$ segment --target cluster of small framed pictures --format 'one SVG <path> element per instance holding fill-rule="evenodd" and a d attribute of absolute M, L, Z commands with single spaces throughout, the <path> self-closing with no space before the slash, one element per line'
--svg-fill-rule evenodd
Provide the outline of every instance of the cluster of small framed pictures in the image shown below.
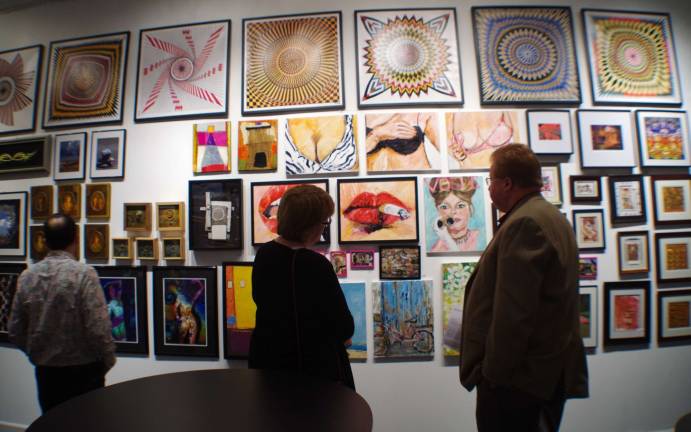
<path fill-rule="evenodd" d="M 420 247 L 416 245 L 401 245 L 397 246 L 379 246 L 379 280 L 405 280 L 420 279 L 422 274 L 421 269 L 421 260 Z M 348 270 L 375 270 L 375 249 L 355 249 L 351 250 L 339 250 L 327 252 L 336 274 L 339 278 L 348 278 Z"/>

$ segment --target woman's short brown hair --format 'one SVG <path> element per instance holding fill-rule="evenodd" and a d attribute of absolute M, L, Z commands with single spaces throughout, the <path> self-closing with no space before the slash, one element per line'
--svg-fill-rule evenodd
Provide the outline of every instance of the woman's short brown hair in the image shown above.
<path fill-rule="evenodd" d="M 322 223 L 334 213 L 335 204 L 330 195 L 324 190 L 312 185 L 302 185 L 289 189 L 283 196 L 280 202 L 277 215 L 278 221 L 278 234 L 288 241 L 303 241 L 307 230 L 318 224 Z"/>
<path fill-rule="evenodd" d="M 493 175 L 498 178 L 510 178 L 515 185 L 526 188 L 541 188 L 543 184 L 542 179 L 542 172 L 540 163 L 533 151 L 527 146 L 523 144 L 514 143 L 501 147 L 493 152 L 490 159 L 494 171 Z"/>

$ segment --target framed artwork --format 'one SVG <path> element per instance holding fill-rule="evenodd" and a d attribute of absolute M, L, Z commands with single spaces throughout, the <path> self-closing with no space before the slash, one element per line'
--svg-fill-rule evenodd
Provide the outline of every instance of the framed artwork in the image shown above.
<path fill-rule="evenodd" d="M 687 115 L 686 111 L 660 111 L 638 110 L 635 112 L 636 118 L 641 165 L 647 167 L 662 167 L 679 166 L 688 167 L 691 163 L 690 157 L 691 149 L 689 142 L 689 133 Z"/>
<path fill-rule="evenodd" d="M 558 206 L 562 204 L 561 172 L 559 165 L 542 165 L 541 169 L 542 171 L 542 180 L 543 184 L 541 190 L 542 196 L 549 202 Z"/>
<path fill-rule="evenodd" d="M 535 154 L 556 155 L 569 155 L 573 153 L 571 121 L 571 113 L 567 110 L 527 110 L 526 115 L 528 134 L 528 144 Z"/>
<path fill-rule="evenodd" d="M 434 325 L 432 293 L 432 280 L 406 280 L 402 281 L 378 281 L 372 283 L 373 339 L 375 360 L 403 358 L 413 358 L 432 359 L 434 355 Z"/>
<path fill-rule="evenodd" d="M 579 250 L 605 250 L 605 244 L 604 213 L 602 209 L 592 209 L 588 210 L 573 210 L 573 223 L 576 235 L 576 238 Z"/>
<path fill-rule="evenodd" d="M 351 339 L 351 344 L 347 349 L 350 361 L 356 361 L 365 362 L 367 358 L 366 303 L 366 286 L 364 282 L 344 282 L 340 284 L 341 289 L 345 297 L 348 308 L 353 316 L 354 326 L 354 333 Z"/>
<path fill-rule="evenodd" d="M 581 336 L 585 348 L 593 349 L 597 347 L 598 336 L 598 329 L 597 286 L 581 286 L 579 289 L 579 316 Z"/>
<path fill-rule="evenodd" d="M 86 144 L 86 132 L 55 135 L 55 154 L 53 172 L 53 178 L 56 180 L 81 180 L 85 178 Z"/>
<path fill-rule="evenodd" d="M 23 138 L 0 142 L 0 158 L 3 162 L 0 168 L 0 174 L 31 172 L 43 173 L 47 175 L 50 173 L 51 165 L 51 136 L 41 136 L 39 137 Z"/>
<path fill-rule="evenodd" d="M 592 88 L 593 104 L 620 105 L 681 105 L 682 99 L 670 18 L 669 14 L 582 9 L 584 25 L 585 42 L 588 52 Z"/>
<path fill-rule="evenodd" d="M 189 246 L 191 250 L 202 249 L 242 249 L 243 245 L 242 204 L 242 179 L 220 179 L 216 180 L 189 181 L 189 225 L 188 230 Z"/>
<path fill-rule="evenodd" d="M 252 208 L 251 212 L 252 232 L 252 245 L 257 246 L 272 240 L 278 237 L 277 228 L 278 230 L 277 212 L 280 201 L 286 191 L 294 187 L 306 184 L 312 185 L 320 188 L 328 192 L 328 180 L 314 180 L 309 181 L 269 182 L 253 182 L 251 185 L 251 198 Z M 330 228 L 328 225 L 324 230 L 322 238 L 318 244 L 330 244 Z"/>
<path fill-rule="evenodd" d="M 344 108 L 341 11 L 320 13 L 243 19 L 243 45 L 242 114 L 246 115 L 301 110 L 339 110 Z"/>
<path fill-rule="evenodd" d="M 686 282 L 691 281 L 691 231 L 686 231 L 682 232 L 655 233 L 656 251 L 657 282 Z"/>
<path fill-rule="evenodd" d="M 224 358 L 247 358 L 249 354 L 249 348 L 252 332 L 256 325 L 256 306 L 252 297 L 252 278 L 253 262 L 223 262 L 224 285 L 223 289 L 224 351 Z"/>
<path fill-rule="evenodd" d="M 117 353 L 148 354 L 149 350 L 148 336 L 147 303 L 147 280 L 145 267 L 115 266 L 95 266 L 103 290 L 112 326 L 112 334 Z"/>
<path fill-rule="evenodd" d="M 91 218 L 110 219 L 111 186 L 109 183 L 86 184 L 86 217 Z"/>
<path fill-rule="evenodd" d="M 26 233 L 27 215 L 26 211 L 27 203 L 27 192 L 4 192 L 0 194 L 0 256 L 8 256 L 22 257 L 26 256 Z"/>
<path fill-rule="evenodd" d="M 218 357 L 218 339 L 217 290 L 216 267 L 167 267 L 153 267 L 154 330 L 155 350 L 156 355 L 211 357 Z"/>
<path fill-rule="evenodd" d="M 691 340 L 691 290 L 678 290 L 674 291 L 657 291 L 658 317 L 658 342 L 663 343 L 677 341 L 687 341 Z"/>
<path fill-rule="evenodd" d="M 82 190 L 81 185 L 82 184 L 74 183 L 72 184 L 62 184 L 58 185 L 57 194 L 58 192 L 58 210 L 62 213 L 70 216 L 77 222 L 81 217 Z"/>
<path fill-rule="evenodd" d="M 358 179 L 338 180 L 338 195 L 337 199 L 339 243 L 361 243 L 412 242 L 418 242 L 419 238 L 418 220 L 417 177 L 400 177 L 376 180 Z"/>
<path fill-rule="evenodd" d="M 476 262 L 465 262 L 463 263 L 443 263 L 441 267 L 442 273 L 442 300 L 443 314 L 442 318 L 443 328 L 443 341 L 442 341 L 444 356 L 449 357 L 460 357 L 461 326 L 466 285 L 477 264 Z"/>
<path fill-rule="evenodd" d="M 365 108 L 414 105 L 462 105 L 463 101 L 456 16 L 456 8 L 413 8 L 405 9 L 356 10 L 354 14 L 355 21 L 358 95 L 358 108 Z"/>
<path fill-rule="evenodd" d="M 651 176 L 654 208 L 654 220 L 656 226 L 679 225 L 687 224 L 691 223 L 691 175 L 668 175 L 666 176 Z"/>
<path fill-rule="evenodd" d="M 622 176 L 610 176 L 608 180 L 609 184 L 610 210 L 610 216 L 612 224 L 631 223 L 645 223 L 647 220 L 644 189 L 643 184 L 642 177 L 638 175 L 626 175 Z"/>
<path fill-rule="evenodd" d="M 476 50 L 481 93 L 481 104 L 557 103 L 570 104 L 581 104 L 580 87 L 571 13 L 571 9 L 567 7 L 522 7 L 472 7 L 474 37 Z"/>
<path fill-rule="evenodd" d="M 361 250 L 350 250 L 350 270 L 373 270 L 374 268 L 375 254 L 374 250 Z"/>
<path fill-rule="evenodd" d="M 421 259 L 419 246 L 381 246 L 379 250 L 379 272 L 380 279 L 392 280 L 421 279 Z"/>
<path fill-rule="evenodd" d="M 84 224 L 84 255 L 87 260 L 109 260 L 109 249 L 110 243 L 109 228 L 109 224 Z"/>
<path fill-rule="evenodd" d="M 596 280 L 598 273 L 598 262 L 597 257 L 592 256 L 588 257 L 579 256 L 579 280 Z"/>
<path fill-rule="evenodd" d="M 79 224 L 76 224 L 76 240 L 75 238 L 76 250 L 74 256 L 78 262 L 81 258 L 81 229 Z"/>
<path fill-rule="evenodd" d="M 478 252 L 483 251 L 487 243 L 486 222 L 487 208 L 483 189 L 484 181 L 482 176 L 464 176 L 462 177 L 437 177 L 425 178 L 424 198 L 425 214 L 426 249 L 428 253 L 439 252 Z"/>
<path fill-rule="evenodd" d="M 331 251 L 329 255 L 330 261 L 338 278 L 347 278 L 348 273 L 347 264 L 347 253 L 344 251 Z"/>
<path fill-rule="evenodd" d="M 283 141 L 286 175 L 308 175 L 338 173 L 358 173 L 357 116 L 350 114 L 345 115 L 302 117 L 297 117 L 285 119 Z"/>
<path fill-rule="evenodd" d="M 158 238 L 154 238 L 136 237 L 135 240 L 135 245 L 136 259 L 150 261 L 158 261 Z"/>
<path fill-rule="evenodd" d="M 489 169 L 490 156 L 496 149 L 515 142 L 522 142 L 518 112 L 514 110 L 507 111 L 489 110 L 481 111 L 459 111 L 446 113 L 446 125 L 448 156 L 448 166 L 449 170 L 478 169 Z"/>
<path fill-rule="evenodd" d="M 645 273 L 649 273 L 649 256 L 648 235 L 647 231 L 621 231 L 617 233 L 619 274 L 623 275 Z"/>
<path fill-rule="evenodd" d="M 268 171 L 276 171 L 277 167 L 278 139 L 278 121 L 275 119 L 267 119 L 265 120 L 241 120 L 238 124 L 238 169 L 241 172 Z"/>
<path fill-rule="evenodd" d="M 95 131 L 91 133 L 90 166 L 90 179 L 103 179 L 107 178 L 116 179 L 120 179 L 124 177 L 125 169 L 126 129 L 120 129 L 116 130 Z"/>
<path fill-rule="evenodd" d="M 45 235 L 44 227 L 41 223 L 41 225 L 30 225 L 29 230 L 30 245 L 29 254 L 30 258 L 34 261 L 38 261 L 42 260 L 46 256 L 49 251 L 47 245 Z"/>
<path fill-rule="evenodd" d="M 42 220 L 46 219 L 53 214 L 53 207 L 54 185 L 46 185 L 44 186 L 34 186 L 30 188 L 31 208 L 31 218 L 37 220 Z"/>
<path fill-rule="evenodd" d="M 582 168 L 632 167 L 636 165 L 634 156 L 632 128 L 630 111 L 608 110 L 577 110 L 577 116 Z"/>
<path fill-rule="evenodd" d="M 229 121 L 225 122 L 200 123 L 193 124 L 193 174 L 202 174 L 226 173 L 231 171 L 231 142 L 230 138 L 231 130 L 231 126 Z"/>
<path fill-rule="evenodd" d="M 163 259 L 166 260 L 176 260 L 185 261 L 185 243 L 183 237 L 164 237 L 166 238 L 161 238 Z"/>
<path fill-rule="evenodd" d="M 160 231 L 184 231 L 184 202 L 161 202 L 156 203 L 157 219 L 157 229 Z"/>
<path fill-rule="evenodd" d="M 118 238 L 112 238 L 112 257 L 117 260 L 133 260 L 132 245 L 133 241 L 131 237 L 120 237 Z"/>
<path fill-rule="evenodd" d="M 588 204 L 601 203 L 602 199 L 601 184 L 601 176 L 570 176 L 570 200 L 572 204 L 579 204 L 584 203 Z"/>
<path fill-rule="evenodd" d="M 617 346 L 631 344 L 648 344 L 650 337 L 650 281 L 630 281 L 620 282 L 604 282 L 605 309 L 604 326 L 604 346 Z"/>
<path fill-rule="evenodd" d="M 83 126 L 87 125 L 121 123 L 123 116 L 124 85 L 126 74 L 129 32 L 104 35 L 51 42 L 49 50 L 48 77 L 46 88 L 43 127 L 48 128 Z"/>
<path fill-rule="evenodd" d="M 0 52 L 0 82 L 4 83 L 6 89 L 0 97 L 0 135 L 7 135 L 31 132 L 35 131 L 36 125 L 37 97 L 42 67 L 43 49 L 42 44 Z"/>
<path fill-rule="evenodd" d="M 26 268 L 26 264 L 22 263 L 0 263 L 0 341 L 5 343 L 9 341 L 9 320 L 11 311 L 11 307 L 16 289 L 17 281 L 20 275 Z"/>
<path fill-rule="evenodd" d="M 146 29 L 140 30 L 135 111 L 135 122 L 144 122 L 209 117 L 228 117 L 228 90 L 230 42 L 230 20 L 216 21 Z"/>
<path fill-rule="evenodd" d="M 497 230 L 499 229 L 500 225 L 501 218 L 506 214 L 500 210 L 496 208 L 496 207 L 493 203 L 491 204 L 491 208 L 492 226 L 493 234 L 496 234 Z"/>
<path fill-rule="evenodd" d="M 124 203 L 123 205 L 124 217 L 123 215 L 124 230 L 130 232 L 138 233 L 151 231 L 152 223 L 151 224 L 152 214 L 152 205 L 149 203 Z"/>

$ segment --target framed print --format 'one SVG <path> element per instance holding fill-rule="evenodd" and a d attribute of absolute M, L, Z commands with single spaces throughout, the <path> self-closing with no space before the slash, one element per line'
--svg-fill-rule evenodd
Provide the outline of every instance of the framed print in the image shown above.
<path fill-rule="evenodd" d="M 588 50 L 588 54 L 592 88 L 593 104 L 620 105 L 681 105 L 682 99 L 670 18 L 669 14 L 583 9 L 585 43 Z"/>
<path fill-rule="evenodd" d="M 116 179 L 120 179 L 124 177 L 125 169 L 126 129 L 120 129 L 116 130 L 96 131 L 91 132 L 90 165 L 90 179 L 103 179 L 107 178 Z"/>
<path fill-rule="evenodd" d="M 577 110 L 577 116 L 582 168 L 632 167 L 636 165 L 634 156 L 632 128 L 630 111 L 602 110 Z"/>
<path fill-rule="evenodd" d="M 243 19 L 243 40 L 242 115 L 314 110 L 339 110 L 344 108 L 341 11 L 319 13 Z"/>
<path fill-rule="evenodd" d="M 654 220 L 656 226 L 679 225 L 687 224 L 691 223 L 691 175 L 669 175 L 665 176 L 651 176 L 654 208 Z"/>
<path fill-rule="evenodd" d="M 135 245 L 136 259 L 142 260 L 153 261 L 158 261 L 158 238 L 154 238 L 136 237 L 135 240 Z"/>
<path fill-rule="evenodd" d="M 32 219 L 37 220 L 44 220 L 54 213 L 53 208 L 54 185 L 46 185 L 44 186 L 33 186 L 30 188 L 31 208 L 30 214 Z"/>
<path fill-rule="evenodd" d="M 330 251 L 329 258 L 331 263 L 338 278 L 347 278 L 348 274 L 347 261 L 347 253 L 344 251 Z"/>
<path fill-rule="evenodd" d="M 109 249 L 110 243 L 109 228 L 109 224 L 84 224 L 84 255 L 87 260 L 109 260 Z"/>
<path fill-rule="evenodd" d="M 642 177 L 638 175 L 627 175 L 623 176 L 610 176 L 608 180 L 609 184 L 610 210 L 610 217 L 613 225 L 623 223 L 645 223 L 647 220 L 646 211 L 645 196 Z"/>
<path fill-rule="evenodd" d="M 218 341 L 217 288 L 216 267 L 167 267 L 153 267 L 154 330 L 155 352 L 156 356 L 179 356 L 218 357 Z"/>
<path fill-rule="evenodd" d="M 686 111 L 660 111 L 636 110 L 636 118 L 641 167 L 664 167 L 677 166 L 688 167 L 691 163 L 690 157 L 691 149 L 689 142 L 689 133 L 687 115 Z"/>
<path fill-rule="evenodd" d="M 228 91 L 230 43 L 230 20 L 215 21 L 146 29 L 140 30 L 135 109 L 135 122 L 145 122 L 208 117 L 228 117 Z"/>
<path fill-rule="evenodd" d="M 238 122 L 238 169 L 241 172 L 270 171 L 276 171 L 277 167 L 278 141 L 278 120 L 274 119 L 267 119 L 265 120 L 242 120 Z"/>
<path fill-rule="evenodd" d="M 542 182 L 541 195 L 549 202 L 558 206 L 562 204 L 561 171 L 559 165 L 542 165 Z"/>
<path fill-rule="evenodd" d="M 49 50 L 48 76 L 45 95 L 43 125 L 45 129 L 51 128 L 120 123 L 122 122 L 125 81 L 127 62 L 129 32 L 104 35 L 51 42 Z"/>
<path fill-rule="evenodd" d="M 355 21 L 357 70 L 358 108 L 365 108 L 414 105 L 462 105 L 463 101 L 456 16 L 456 8 L 414 8 L 402 9 L 357 10 L 354 14 Z"/>
<path fill-rule="evenodd" d="M 569 155 L 573 153 L 571 121 L 571 113 L 567 110 L 526 110 L 526 116 L 528 131 L 528 144 L 535 154 L 556 155 Z"/>
<path fill-rule="evenodd" d="M 580 104 L 581 100 L 577 60 L 575 50 L 571 9 L 567 7 L 472 7 L 474 36 L 481 90 L 481 104 L 555 103 L 568 104 Z"/>
<path fill-rule="evenodd" d="M 576 238 L 579 250 L 594 250 L 596 249 L 605 250 L 604 213 L 602 209 L 591 209 L 589 210 L 573 210 L 573 223 L 576 235 Z"/>
<path fill-rule="evenodd" d="M 86 184 L 86 217 L 89 218 L 110 219 L 111 186 L 109 183 Z"/>
<path fill-rule="evenodd" d="M 354 333 L 351 339 L 351 343 L 347 350 L 350 361 L 362 362 L 366 362 L 368 356 L 367 343 L 366 303 L 366 286 L 365 282 L 341 282 L 340 285 L 346 300 L 347 305 L 353 317 L 354 325 Z"/>
<path fill-rule="evenodd" d="M 5 256 L 23 257 L 26 256 L 26 233 L 27 215 L 26 211 L 27 203 L 27 192 L 10 192 L 8 193 L 0 193 L 0 257 Z"/>
<path fill-rule="evenodd" d="M 286 175 L 309 175 L 339 173 L 351 173 L 358 174 L 357 117 L 351 114 L 343 115 L 303 117 L 288 118 L 284 120 L 284 130 L 282 146 L 284 149 Z"/>
<path fill-rule="evenodd" d="M 76 237 L 75 243 L 76 245 L 75 258 L 78 262 L 81 258 L 81 229 L 80 224 L 76 224 Z"/>
<path fill-rule="evenodd" d="M 40 136 L 38 137 L 24 138 L 5 141 L 0 142 L 0 158 L 3 162 L 0 166 L 0 175 L 11 173 L 34 172 L 49 174 L 51 167 L 51 136 Z"/>
<path fill-rule="evenodd" d="M 178 260 L 185 261 L 185 243 L 183 237 L 164 237 L 166 238 L 161 238 L 163 259 L 166 260 Z"/>
<path fill-rule="evenodd" d="M 644 273 L 649 273 L 649 257 L 648 234 L 646 231 L 621 231 L 617 232 L 618 254 L 619 274 L 622 275 Z"/>
<path fill-rule="evenodd" d="M 242 179 L 221 179 L 217 180 L 189 181 L 189 225 L 188 229 L 189 246 L 191 250 L 200 249 L 242 249 L 243 245 L 242 204 Z"/>
<path fill-rule="evenodd" d="M 360 250 L 350 250 L 350 266 L 351 270 L 374 270 L 374 258 L 375 254 L 374 250 L 367 250 L 364 249 Z"/>
<path fill-rule="evenodd" d="M 257 246 L 272 240 L 278 237 L 277 228 L 278 230 L 277 212 L 280 201 L 286 191 L 294 187 L 306 184 L 312 185 L 320 188 L 328 192 L 328 180 L 315 180 L 311 181 L 266 182 L 253 182 L 250 187 L 251 189 L 251 199 L 252 207 L 251 212 L 252 234 L 252 245 Z M 318 244 L 330 244 L 330 226 L 326 226 L 324 230 L 322 237 Z"/>
<path fill-rule="evenodd" d="M 353 243 L 364 243 L 419 242 L 417 190 L 417 177 L 400 177 L 375 180 L 359 179 L 338 180 L 337 184 L 338 190 L 337 205 L 338 209 L 338 239 L 340 244 Z"/>
<path fill-rule="evenodd" d="M 253 262 L 223 262 L 224 283 L 223 288 L 223 318 L 224 358 L 248 358 L 251 336 L 256 324 L 256 306 L 252 297 L 252 278 Z"/>
<path fill-rule="evenodd" d="M 686 282 L 691 281 L 691 231 L 678 232 L 655 233 L 657 282 Z"/>
<path fill-rule="evenodd" d="M 605 305 L 604 312 L 604 346 L 617 346 L 631 344 L 647 344 L 650 339 L 650 281 L 627 281 L 625 282 L 604 282 L 604 289 Z"/>
<path fill-rule="evenodd" d="M 657 291 L 658 317 L 658 343 L 664 343 L 678 341 L 687 341 L 691 340 L 691 290 L 678 290 L 674 291 Z"/>
<path fill-rule="evenodd" d="M 26 269 L 26 264 L 22 263 L 0 263 L 0 342 L 4 343 L 9 342 L 9 321 L 13 299 L 16 292 L 17 281 L 22 272 Z"/>
<path fill-rule="evenodd" d="M 602 199 L 601 184 L 601 180 L 600 176 L 570 176 L 570 200 L 572 204 L 576 204 L 585 203 L 590 204 L 601 203 Z"/>
<path fill-rule="evenodd" d="M 112 257 L 117 260 L 129 260 L 133 259 L 132 247 L 133 239 L 130 237 L 120 237 L 118 238 L 112 238 Z"/>
<path fill-rule="evenodd" d="M 193 124 L 193 174 L 203 174 L 226 173 L 231 171 L 231 158 L 230 154 L 231 142 L 230 138 L 231 130 L 230 122 L 197 123 Z"/>
<path fill-rule="evenodd" d="M 124 214 L 123 219 L 124 229 L 125 231 L 137 233 L 142 232 L 147 232 L 151 231 L 152 207 L 150 203 L 124 203 L 123 208 Z"/>
<path fill-rule="evenodd" d="M 0 135 L 6 135 L 33 132 L 36 128 L 37 99 L 42 67 L 43 48 L 42 44 L 0 52 L 0 82 L 4 83 L 5 90 L 0 95 Z"/>
<path fill-rule="evenodd" d="M 184 231 L 184 202 L 161 202 L 156 203 L 157 221 L 157 229 L 160 231 Z"/>
<path fill-rule="evenodd" d="M 581 335 L 583 342 L 585 348 L 593 349 L 597 347 L 598 335 L 598 327 L 597 286 L 581 286 L 579 289 L 579 316 Z"/>
<path fill-rule="evenodd" d="M 58 208 L 59 212 L 70 216 L 77 222 L 81 217 L 82 191 L 81 184 L 76 183 L 72 184 L 62 184 L 58 185 L 57 194 L 58 192 Z"/>
<path fill-rule="evenodd" d="M 145 267 L 115 266 L 95 266 L 103 290 L 112 327 L 112 334 L 117 353 L 148 354 L 149 350 L 148 336 L 147 301 L 147 280 Z"/>
<path fill-rule="evenodd" d="M 597 257 L 592 256 L 588 257 L 579 256 L 579 261 L 578 265 L 579 271 L 579 280 L 596 280 L 598 273 L 598 262 Z"/>
<path fill-rule="evenodd" d="M 79 133 L 55 135 L 55 154 L 53 172 L 53 178 L 56 180 L 80 180 L 85 178 L 86 144 L 86 132 Z"/>
<path fill-rule="evenodd" d="M 379 250 L 379 272 L 380 279 L 393 279 L 397 280 L 414 279 L 421 279 L 421 267 L 420 246 L 381 246 Z"/>
<path fill-rule="evenodd" d="M 30 242 L 29 255 L 31 259 L 36 262 L 42 260 L 47 254 L 49 252 L 46 241 L 44 227 L 43 225 L 31 225 L 29 228 L 29 236 Z"/>
<path fill-rule="evenodd" d="M 443 314 L 442 318 L 443 328 L 443 348 L 444 356 L 449 357 L 460 357 L 461 325 L 466 285 L 477 264 L 476 262 L 464 262 L 462 263 L 444 263 L 441 265 L 442 275 L 442 302 Z"/>

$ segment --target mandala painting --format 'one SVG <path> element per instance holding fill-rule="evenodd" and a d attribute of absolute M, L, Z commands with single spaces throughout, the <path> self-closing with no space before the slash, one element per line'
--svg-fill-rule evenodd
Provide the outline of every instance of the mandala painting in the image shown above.
<path fill-rule="evenodd" d="M 51 43 L 48 80 L 46 89 L 45 108 L 43 123 L 44 128 L 73 126 L 77 125 L 117 123 L 122 121 L 123 90 L 128 46 L 129 32 L 61 41 Z"/>
<path fill-rule="evenodd" d="M 43 47 L 39 45 L 20 49 L 8 51 L 0 53 L 0 135 L 35 131 L 35 120 L 37 93 L 40 79 L 41 63 Z"/>
<path fill-rule="evenodd" d="M 355 12 L 358 72 L 359 107 L 385 106 L 410 104 L 459 105 L 463 103 L 459 60 L 458 41 L 455 8 L 443 9 L 369 10 Z"/>
<path fill-rule="evenodd" d="M 344 107 L 342 79 L 341 28 L 341 12 L 299 15 L 243 20 L 244 31 L 243 42 L 243 114 L 263 113 L 296 110 L 341 109 Z"/>
<path fill-rule="evenodd" d="M 669 14 L 628 13 L 619 11 L 582 10 L 585 27 L 586 45 L 589 51 L 593 100 L 595 104 L 663 104 L 681 105 L 682 99 Z"/>
<path fill-rule="evenodd" d="M 570 8 L 541 8 L 537 7 L 503 8 L 488 8 L 474 7 L 473 12 L 474 35 L 478 62 L 482 103 L 490 104 L 539 103 L 580 103 L 580 88 Z"/>
<path fill-rule="evenodd" d="M 151 121 L 165 119 L 220 116 L 224 118 L 227 114 L 228 62 L 230 34 L 230 20 L 144 30 L 140 31 L 140 43 L 137 81 L 135 121 Z"/>

